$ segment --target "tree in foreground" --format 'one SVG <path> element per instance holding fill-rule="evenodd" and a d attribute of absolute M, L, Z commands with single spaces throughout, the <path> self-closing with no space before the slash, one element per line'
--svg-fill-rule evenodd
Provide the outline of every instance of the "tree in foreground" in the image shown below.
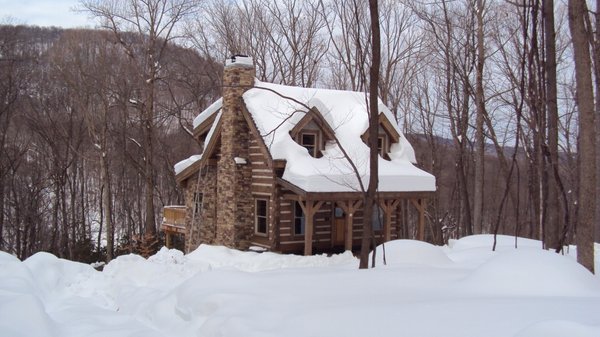
<path fill-rule="evenodd" d="M 579 112 L 579 160 L 580 164 L 579 183 L 579 201 L 578 222 L 576 232 L 577 254 L 577 261 L 594 273 L 594 245 L 593 236 L 595 209 L 595 160 L 594 101 L 592 90 L 591 65 L 587 28 L 584 20 L 588 13 L 587 6 L 585 0 L 568 0 L 568 12 L 569 26 L 572 38 L 575 65 L 576 87 L 576 100 Z"/>

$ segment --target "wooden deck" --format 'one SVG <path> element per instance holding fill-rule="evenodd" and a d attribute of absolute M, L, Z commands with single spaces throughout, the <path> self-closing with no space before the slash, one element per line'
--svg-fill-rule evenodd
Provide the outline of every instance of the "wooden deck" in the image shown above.
<path fill-rule="evenodd" d="M 165 233 L 166 243 L 167 248 L 171 248 L 172 235 L 181 235 L 185 236 L 186 232 L 185 220 L 186 214 L 186 206 L 165 206 L 163 209 L 163 220 L 161 226 L 161 230 Z"/>

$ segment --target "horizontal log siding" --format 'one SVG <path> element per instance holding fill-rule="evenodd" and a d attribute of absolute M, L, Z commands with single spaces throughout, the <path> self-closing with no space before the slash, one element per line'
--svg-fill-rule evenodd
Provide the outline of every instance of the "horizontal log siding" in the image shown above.
<path fill-rule="evenodd" d="M 251 190 L 254 198 L 269 198 L 269 209 L 267 229 L 267 236 L 253 235 L 251 242 L 254 245 L 263 247 L 272 250 L 275 248 L 278 235 L 275 223 L 278 218 L 276 213 L 280 211 L 275 196 L 275 179 L 273 170 L 268 167 L 267 159 L 261 150 L 260 145 L 255 137 L 251 135 L 249 146 L 249 157 L 252 175 Z M 254 217 L 254 213 L 250 216 Z"/>
<path fill-rule="evenodd" d="M 293 235 L 293 230 L 294 212 L 293 206 L 294 202 L 286 199 L 280 198 L 281 205 L 280 212 L 280 251 L 286 253 L 294 252 L 301 253 L 304 248 L 304 236 Z M 314 224 L 313 246 L 315 250 L 326 250 L 331 248 L 331 242 L 333 222 L 334 218 L 333 213 L 333 203 L 327 201 L 315 215 Z M 359 249 L 362 237 L 363 210 L 360 210 L 354 213 L 353 236 L 353 245 L 354 249 Z M 396 239 L 400 230 L 397 216 L 397 212 L 393 212 L 391 226 L 391 240 Z M 383 242 L 383 229 L 376 232 L 377 244 Z M 281 195 L 292 192 L 282 189 Z"/>

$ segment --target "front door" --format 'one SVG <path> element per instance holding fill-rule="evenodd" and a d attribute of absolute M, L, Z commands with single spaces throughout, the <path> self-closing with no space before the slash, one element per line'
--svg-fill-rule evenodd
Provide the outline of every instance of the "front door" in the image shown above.
<path fill-rule="evenodd" d="M 332 237 L 332 246 L 344 246 L 345 242 L 345 234 L 346 216 L 344 210 L 336 206 L 334 209 Z"/>

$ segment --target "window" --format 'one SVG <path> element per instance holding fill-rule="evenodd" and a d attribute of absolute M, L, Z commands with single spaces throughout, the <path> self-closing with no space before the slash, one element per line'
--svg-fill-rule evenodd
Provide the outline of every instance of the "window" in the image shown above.
<path fill-rule="evenodd" d="M 373 210 L 372 218 L 372 222 L 373 230 L 377 231 L 383 229 L 384 217 L 384 213 L 382 209 L 378 205 L 374 205 Z"/>
<path fill-rule="evenodd" d="M 339 207 L 335 207 L 334 212 L 334 217 L 337 218 L 343 218 L 345 217 L 345 213 L 343 209 Z"/>
<path fill-rule="evenodd" d="M 317 155 L 317 135 L 313 133 L 302 133 L 300 136 L 300 145 L 306 148 L 312 157 L 316 157 Z"/>
<path fill-rule="evenodd" d="M 379 154 L 383 157 L 384 156 L 386 151 L 385 146 L 385 139 L 383 136 L 379 136 L 377 146 Z"/>
<path fill-rule="evenodd" d="M 202 211 L 203 195 L 204 194 L 195 192 L 194 195 L 194 214 L 198 214 Z"/>
<path fill-rule="evenodd" d="M 295 201 L 294 208 L 294 235 L 304 235 L 305 231 L 305 220 L 304 213 L 299 203 Z"/>
<path fill-rule="evenodd" d="M 268 208 L 268 200 L 264 199 L 255 199 L 255 232 L 258 234 L 262 234 L 267 235 Z"/>

